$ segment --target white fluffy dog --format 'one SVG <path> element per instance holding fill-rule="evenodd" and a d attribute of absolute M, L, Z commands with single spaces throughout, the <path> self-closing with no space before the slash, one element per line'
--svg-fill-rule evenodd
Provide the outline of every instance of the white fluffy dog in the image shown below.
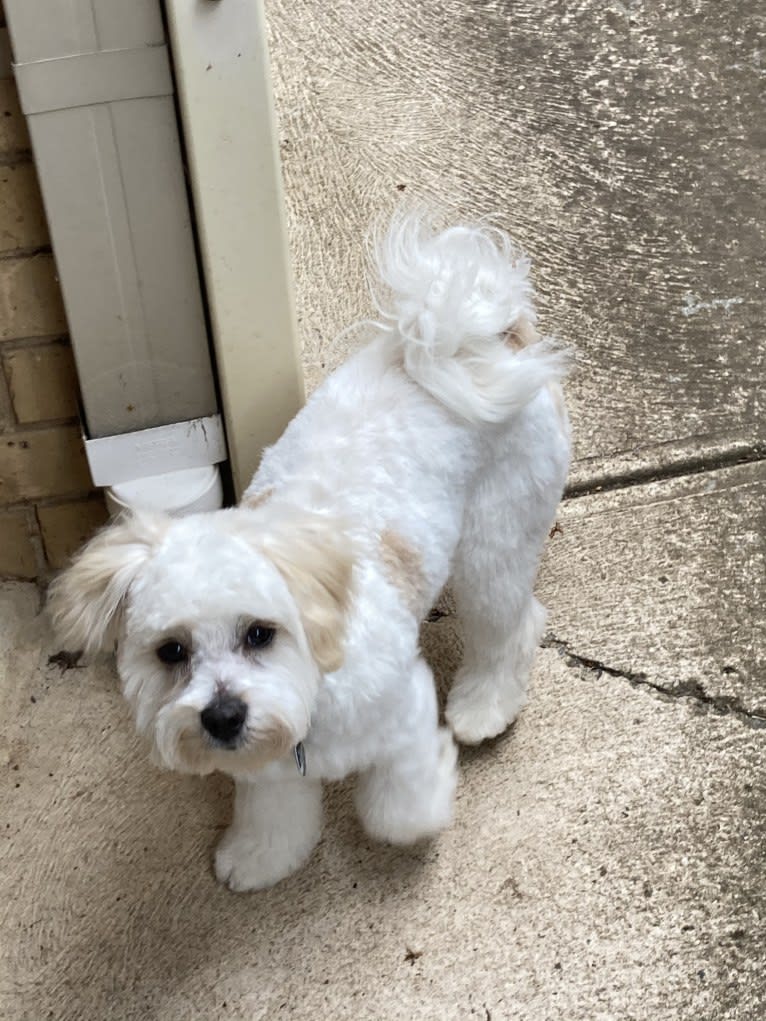
<path fill-rule="evenodd" d="M 540 555 L 564 486 L 569 457 L 569 430 L 558 381 L 566 372 L 567 356 L 537 336 L 528 268 L 500 230 L 459 226 L 437 234 L 413 216 L 399 218 L 376 247 L 380 319 L 367 346 L 324 382 L 264 459 L 240 507 L 178 519 L 140 512 L 109 527 L 89 543 L 51 589 L 53 619 L 68 647 L 94 651 L 118 640 L 117 664 L 125 695 L 158 760 L 169 768 L 200 774 L 221 770 L 236 778 L 235 817 L 216 851 L 216 876 L 236 891 L 271 886 L 307 861 L 321 834 L 321 783 L 357 773 L 356 806 L 366 832 L 381 840 L 405 844 L 434 834 L 450 823 L 456 780 L 456 750 L 449 730 L 439 726 L 433 675 L 419 652 L 419 624 L 449 579 L 465 631 L 464 660 L 448 699 L 446 719 L 457 740 L 473 744 L 501 733 L 518 715 L 546 613 L 531 593 Z"/>

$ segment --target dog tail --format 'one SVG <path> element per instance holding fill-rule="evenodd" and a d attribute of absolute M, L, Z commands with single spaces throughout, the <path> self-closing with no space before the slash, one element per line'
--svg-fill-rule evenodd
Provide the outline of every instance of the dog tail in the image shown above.
<path fill-rule="evenodd" d="M 373 257 L 377 274 L 389 296 L 375 295 L 378 309 L 391 333 L 392 343 L 400 348 L 406 373 L 432 396 L 461 417 L 475 424 L 504 422 L 522 409 L 544 385 L 562 379 L 569 367 L 569 354 L 550 341 L 538 339 L 528 259 L 523 258 L 503 231 L 492 227 L 458 226 L 436 233 L 419 214 L 396 217 L 387 234 L 375 241 Z"/>

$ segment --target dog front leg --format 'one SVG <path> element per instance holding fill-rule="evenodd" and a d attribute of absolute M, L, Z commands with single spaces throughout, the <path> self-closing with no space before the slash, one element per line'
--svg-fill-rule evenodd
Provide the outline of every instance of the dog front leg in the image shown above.
<path fill-rule="evenodd" d="M 221 840 L 215 855 L 215 872 L 218 879 L 235 892 L 268 888 L 298 869 L 309 857 L 321 836 L 322 814 L 322 793 L 320 781 L 297 776 L 289 779 L 249 780 L 237 778 L 233 821 Z"/>

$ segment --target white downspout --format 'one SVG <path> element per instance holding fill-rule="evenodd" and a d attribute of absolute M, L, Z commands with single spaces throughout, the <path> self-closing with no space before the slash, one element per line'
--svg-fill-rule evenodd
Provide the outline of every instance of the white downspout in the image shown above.
<path fill-rule="evenodd" d="M 88 457 L 95 485 L 106 487 L 111 508 L 150 504 L 177 513 L 221 504 L 219 464 L 226 458 L 222 421 L 218 411 L 181 152 L 160 0 L 74 0 L 52 5 L 49 0 L 4 0 L 20 98 L 29 125 L 81 386 Z"/>

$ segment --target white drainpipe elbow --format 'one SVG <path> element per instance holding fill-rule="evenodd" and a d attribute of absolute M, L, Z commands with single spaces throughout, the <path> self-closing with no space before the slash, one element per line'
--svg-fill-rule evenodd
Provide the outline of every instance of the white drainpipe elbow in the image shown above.
<path fill-rule="evenodd" d="M 83 440 L 94 485 L 104 488 L 107 507 L 112 516 L 131 510 L 149 510 L 162 511 L 175 516 L 218 509 L 223 506 L 223 492 L 219 464 L 226 459 L 226 446 L 220 414 L 114 436 Z"/>
<path fill-rule="evenodd" d="M 219 509 L 223 506 L 223 493 L 220 470 L 217 465 L 186 469 L 138 479 L 105 488 L 106 505 L 111 516 L 115 517 L 126 511 L 137 510 L 149 510 L 160 511 L 176 516 Z"/>

